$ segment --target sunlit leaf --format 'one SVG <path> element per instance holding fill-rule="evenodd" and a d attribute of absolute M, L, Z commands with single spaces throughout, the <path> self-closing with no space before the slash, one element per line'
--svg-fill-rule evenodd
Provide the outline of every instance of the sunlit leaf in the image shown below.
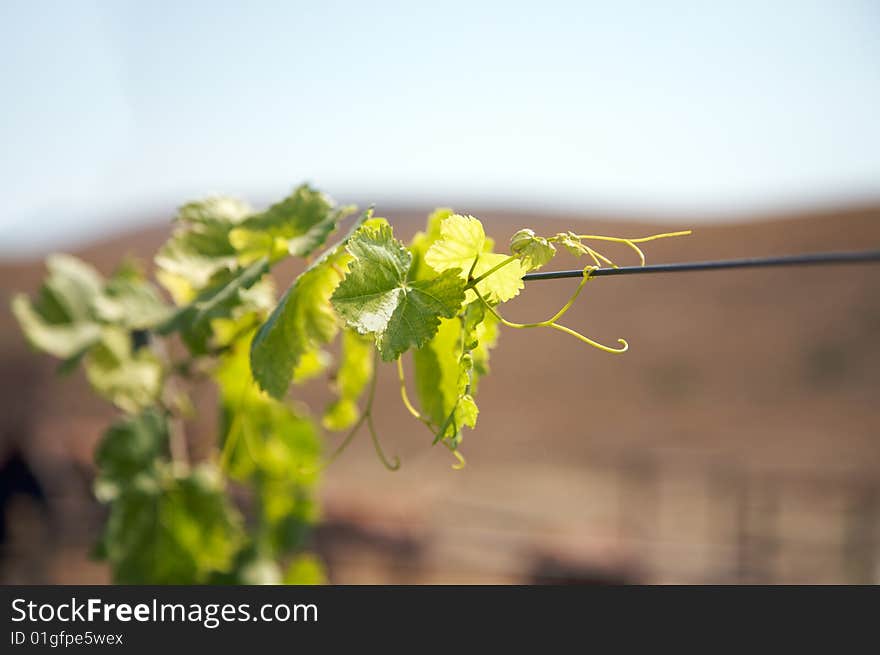
<path fill-rule="evenodd" d="M 392 361 L 409 348 L 420 346 L 433 336 L 442 317 L 450 318 L 458 312 L 464 299 L 464 283 L 456 269 L 447 271 L 429 280 L 409 280 L 412 257 L 408 250 L 393 237 L 390 226 L 381 226 L 378 230 L 359 232 L 349 241 L 348 250 L 354 258 L 345 277 L 331 297 L 333 306 L 348 324 L 362 334 L 375 334 L 383 360 Z"/>

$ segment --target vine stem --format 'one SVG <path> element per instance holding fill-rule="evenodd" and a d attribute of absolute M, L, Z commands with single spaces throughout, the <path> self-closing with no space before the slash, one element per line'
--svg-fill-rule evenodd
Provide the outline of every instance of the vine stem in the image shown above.
<path fill-rule="evenodd" d="M 402 355 L 396 360 L 397 366 L 398 376 L 400 384 L 400 392 L 403 404 L 411 415 L 426 425 L 430 430 L 432 427 L 432 422 L 423 415 L 412 403 L 409 397 L 406 386 L 405 375 L 402 360 Z"/>
<path fill-rule="evenodd" d="M 390 461 L 386 456 L 381 446 L 372 417 L 372 412 L 377 381 L 379 353 L 377 348 L 374 352 L 373 372 L 370 382 L 367 403 L 361 415 L 343 440 L 324 463 L 318 467 L 316 472 L 324 469 L 337 459 L 348 447 L 366 421 L 374 448 L 382 464 L 389 470 L 394 471 L 400 468 L 400 459 L 396 456 Z"/>
<path fill-rule="evenodd" d="M 510 256 L 476 278 L 471 280 L 466 284 L 465 289 L 466 290 L 473 288 L 480 282 L 508 264 L 517 259 L 517 256 Z M 475 268 L 476 264 L 479 259 L 479 254 L 475 259 L 468 276 L 470 278 Z"/>
<path fill-rule="evenodd" d="M 185 472 L 189 471 L 190 465 L 188 447 L 184 425 L 182 420 L 173 409 L 173 397 L 179 390 L 175 379 L 169 373 L 162 391 L 160 402 L 162 406 L 168 414 L 169 450 L 171 461 Z M 153 339 L 153 350 L 164 363 L 168 371 L 173 370 L 173 365 L 165 343 L 164 339 Z"/>

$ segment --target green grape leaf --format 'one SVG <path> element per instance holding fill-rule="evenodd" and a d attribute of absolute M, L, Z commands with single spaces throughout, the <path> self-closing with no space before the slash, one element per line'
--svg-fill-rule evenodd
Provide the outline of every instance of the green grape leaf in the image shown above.
<path fill-rule="evenodd" d="M 155 403 L 160 394 L 163 380 L 163 368 L 161 363 L 153 352 L 146 348 L 133 349 L 131 334 L 125 329 L 110 326 L 106 326 L 102 329 L 100 341 L 85 355 L 85 369 L 88 380 L 97 393 L 106 398 L 122 410 L 133 414 Z"/>
<path fill-rule="evenodd" d="M 191 301 L 199 292 L 210 284 L 215 275 L 222 272 L 231 272 L 237 265 L 238 253 L 229 240 L 230 231 L 252 213 L 252 209 L 244 202 L 232 198 L 217 197 L 187 204 L 180 209 L 175 220 L 177 227 L 169 240 L 164 244 L 155 257 L 155 262 L 159 268 L 156 276 L 178 304 L 185 304 Z"/>
<path fill-rule="evenodd" d="M 55 254 L 47 257 L 47 267 L 49 274 L 46 285 L 51 291 L 54 298 L 68 319 L 75 322 L 87 320 L 93 317 L 92 304 L 95 297 L 101 293 L 104 283 L 100 274 L 90 265 L 72 256 L 64 254 Z"/>
<path fill-rule="evenodd" d="M 79 356 L 99 339 L 101 332 L 99 324 L 91 322 L 53 323 L 48 317 L 51 311 L 46 309 L 47 303 L 42 296 L 35 305 L 23 294 L 18 294 L 13 297 L 12 310 L 30 345 L 38 350 L 66 360 L 78 361 Z"/>
<path fill-rule="evenodd" d="M 458 318 L 442 321 L 434 338 L 413 354 L 415 367 L 416 387 L 423 413 L 438 427 L 435 442 L 447 438 L 454 447 L 460 442 L 462 427 L 475 427 L 478 412 L 476 404 L 470 393 L 471 377 L 473 361 L 470 351 L 477 346 L 475 339 L 476 325 L 472 324 L 468 329 L 467 323 Z"/>
<path fill-rule="evenodd" d="M 338 431 L 350 428 L 359 418 L 358 400 L 373 375 L 373 350 L 371 342 L 353 330 L 346 329 L 342 334 L 341 360 L 334 384 L 338 396 L 325 410 L 321 424 L 328 429 Z"/>
<path fill-rule="evenodd" d="M 459 387 L 459 361 L 461 353 L 460 337 L 461 333 L 461 322 L 457 319 L 442 320 L 435 336 L 426 344 L 412 353 L 415 370 L 416 389 L 420 402 L 422 413 L 438 426 L 444 423 L 447 417 L 454 408 L 460 394 Z"/>
<path fill-rule="evenodd" d="M 251 335 L 237 341 L 222 359 L 215 376 L 221 390 L 221 430 L 223 435 L 223 460 L 226 471 L 237 480 L 252 480 L 258 489 L 264 545 L 280 551 L 297 547 L 304 541 L 310 526 L 317 518 L 317 507 L 310 492 L 317 475 L 320 446 L 316 427 L 310 419 L 299 415 L 289 406 L 261 391 L 251 378 L 249 370 L 249 353 L 251 349 Z"/>
<path fill-rule="evenodd" d="M 479 379 L 489 373 L 489 350 L 496 345 L 499 332 L 499 321 L 495 315 L 487 311 L 482 303 L 471 303 L 467 308 L 464 317 L 466 340 L 466 350 L 470 351 L 473 363 L 473 370 L 471 374 L 471 390 L 474 394 L 478 388 Z"/>
<path fill-rule="evenodd" d="M 137 415 L 117 420 L 104 434 L 96 450 L 95 459 L 98 469 L 98 476 L 95 484 L 96 494 L 101 502 L 107 502 L 115 498 L 125 489 L 132 485 L 137 485 L 141 476 L 155 478 L 157 474 L 157 464 L 166 455 L 169 436 L 167 422 L 161 413 L 151 408 Z"/>
<path fill-rule="evenodd" d="M 181 308 L 167 321 L 159 327 L 159 333 L 164 334 L 179 330 L 184 341 L 194 354 L 205 354 L 211 345 L 212 331 L 212 321 L 232 316 L 244 306 L 250 306 L 248 290 L 259 282 L 269 270 L 267 258 L 262 258 L 241 269 L 221 275 L 213 284 L 202 291 L 192 302 Z"/>
<path fill-rule="evenodd" d="M 441 317 L 452 318 L 460 310 L 464 297 L 464 283 L 457 269 L 446 271 L 429 280 L 409 280 L 412 256 L 404 246 L 394 238 L 390 226 L 382 225 L 378 229 L 362 231 L 354 235 L 346 248 L 354 258 L 344 279 L 335 290 L 331 299 L 333 306 L 348 325 L 362 334 L 375 333 L 382 359 L 391 362 L 410 347 L 420 347 L 435 334 Z"/>
<path fill-rule="evenodd" d="M 467 274 L 476 257 L 485 252 L 486 236 L 481 222 L 473 216 L 454 214 L 443 219 L 440 224 L 441 238 L 431 246 L 425 256 L 426 263 L 438 272 L 456 268 Z"/>
<path fill-rule="evenodd" d="M 31 302 L 24 294 L 16 295 L 12 301 L 12 310 L 31 346 L 38 350 L 75 363 L 85 351 L 100 339 L 101 329 L 93 310 L 94 299 L 102 292 L 103 281 L 98 273 L 89 265 L 69 255 L 55 254 L 47 259 L 48 274 L 35 301 Z"/>
<path fill-rule="evenodd" d="M 352 258 L 343 248 L 353 234 L 362 228 L 366 229 L 374 221 L 371 210 L 367 210 L 358 219 L 344 238 L 327 249 L 320 257 L 295 279 L 274 310 L 254 337 L 251 353 L 251 367 L 254 378 L 262 389 L 279 399 L 286 393 L 297 366 L 305 353 L 331 341 L 338 331 L 337 319 L 330 302 L 330 297 L 342 278 L 340 272 Z"/>
<path fill-rule="evenodd" d="M 266 541 L 277 553 L 300 548 L 305 544 L 313 526 L 319 517 L 319 507 L 310 487 L 283 477 L 262 480 L 259 484 L 262 516 L 266 529 Z"/>
<path fill-rule="evenodd" d="M 262 391 L 251 377 L 249 355 L 252 350 L 253 332 L 237 340 L 221 359 L 214 376 L 220 388 L 221 410 L 221 432 L 224 436 L 223 445 L 228 472 L 236 479 L 243 480 L 255 475 L 274 477 L 298 483 L 309 483 L 315 476 L 299 472 L 317 468 L 317 460 L 320 453 L 316 430 L 312 421 L 296 413 L 293 408 Z"/>
<path fill-rule="evenodd" d="M 320 348 L 316 348 L 303 353 L 293 371 L 292 379 L 292 383 L 296 385 L 302 384 L 319 376 L 325 372 L 332 363 L 332 357 L 328 352 Z"/>
<path fill-rule="evenodd" d="M 202 465 L 183 477 L 166 476 L 155 488 L 129 488 L 113 502 L 102 540 L 101 552 L 111 565 L 114 582 L 118 584 L 204 584 L 213 574 L 230 570 L 245 538 L 241 517 L 232 506 L 224 492 L 222 478 L 215 469 Z"/>
<path fill-rule="evenodd" d="M 477 284 L 476 288 L 487 302 L 494 304 L 507 301 L 518 295 L 524 287 L 522 266 L 518 260 L 510 260 L 509 256 L 495 253 L 485 253 L 480 256 L 472 274 L 475 279 L 488 272 L 501 264 L 505 264 Z M 467 302 L 472 302 L 477 297 L 468 289 Z"/>
<path fill-rule="evenodd" d="M 279 399 L 286 393 L 300 360 L 309 352 L 332 340 L 338 329 L 336 318 L 329 303 L 329 298 L 341 278 L 337 268 L 349 258 L 344 251 L 340 250 L 312 265 L 298 277 L 284 295 L 276 308 L 255 335 L 251 352 L 251 364 L 254 378 L 262 388 Z"/>
<path fill-rule="evenodd" d="M 480 221 L 474 217 L 454 214 L 443 219 L 440 225 L 441 238 L 435 241 L 428 249 L 424 256 L 424 261 L 438 273 L 457 269 L 462 279 L 467 280 L 469 272 L 475 279 L 509 259 L 506 255 L 488 252 L 492 249 Z M 504 302 L 516 296 L 524 285 L 522 281 L 523 270 L 518 260 L 514 259 L 510 261 L 476 285 L 476 288 L 487 302 L 495 303 Z M 476 296 L 469 289 L 466 302 L 472 302 Z"/>
<path fill-rule="evenodd" d="M 430 279 L 438 273 L 425 262 L 425 254 L 434 243 L 442 237 L 440 227 L 444 220 L 455 213 L 451 208 L 437 208 L 428 216 L 426 230 L 417 232 L 410 243 L 409 249 L 413 256 L 410 272 L 411 279 Z"/>
<path fill-rule="evenodd" d="M 324 244 L 329 235 L 334 231 L 339 221 L 356 209 L 350 206 L 338 207 L 333 200 L 326 195 L 305 184 L 300 186 L 288 197 L 264 211 L 248 218 L 230 232 L 229 241 L 237 249 L 240 262 L 247 264 L 263 256 L 273 262 L 287 254 L 304 257 L 311 254 Z"/>
<path fill-rule="evenodd" d="M 517 231 L 512 237 L 510 243 L 511 253 L 519 256 L 524 273 L 541 268 L 553 258 L 556 252 L 555 246 L 543 237 L 538 237 L 533 230 L 527 228 Z"/>
<path fill-rule="evenodd" d="M 146 278 L 135 262 L 126 261 L 107 282 L 102 291 L 93 301 L 95 312 L 102 321 L 133 329 L 151 329 L 170 318 L 171 310 L 162 300 L 157 290 Z"/>
<path fill-rule="evenodd" d="M 571 232 L 565 233 L 558 233 L 554 238 L 573 255 L 578 256 L 589 254 L 587 247 L 581 242 L 577 235 Z"/>

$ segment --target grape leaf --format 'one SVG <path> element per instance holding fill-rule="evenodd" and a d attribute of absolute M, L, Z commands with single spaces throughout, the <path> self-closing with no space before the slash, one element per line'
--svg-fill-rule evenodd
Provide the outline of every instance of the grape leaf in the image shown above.
<path fill-rule="evenodd" d="M 130 333 L 124 329 L 106 325 L 102 330 L 100 341 L 85 355 L 85 369 L 88 380 L 97 393 L 106 398 L 122 410 L 131 413 L 135 413 L 155 403 L 160 394 L 163 378 L 163 368 L 161 363 L 153 352 L 145 347 L 134 350 Z"/>
<path fill-rule="evenodd" d="M 98 469 L 98 476 L 95 483 L 96 494 L 101 502 L 107 502 L 115 498 L 125 489 L 140 482 L 140 476 L 154 478 L 158 475 L 157 463 L 167 454 L 168 428 L 164 415 L 151 408 L 138 415 L 116 420 L 104 434 L 96 450 L 95 459 Z"/>
<path fill-rule="evenodd" d="M 443 219 L 440 225 L 441 238 L 435 241 L 426 252 L 424 259 L 429 266 L 438 272 L 458 269 L 460 275 L 465 281 L 472 270 L 472 277 L 477 278 L 509 258 L 505 255 L 488 252 L 489 246 L 483 227 L 479 220 L 471 216 L 454 214 Z M 522 277 L 523 273 L 519 260 L 512 260 L 477 284 L 476 288 L 487 301 L 493 303 L 504 302 L 516 296 L 523 287 Z M 471 302 L 476 296 L 469 291 L 466 301 Z"/>
<path fill-rule="evenodd" d="M 454 214 L 443 219 L 440 224 L 441 238 L 434 243 L 426 254 L 425 259 L 427 264 L 439 272 L 454 268 L 458 268 L 465 273 L 469 272 L 475 258 L 485 252 L 486 238 L 484 230 L 480 221 L 472 216 Z"/>
<path fill-rule="evenodd" d="M 473 277 L 477 278 L 503 263 L 505 264 L 476 285 L 476 288 L 487 302 L 494 304 L 507 301 L 518 295 L 520 290 L 524 289 L 522 266 L 518 260 L 508 261 L 510 256 L 494 253 L 483 253 L 473 270 Z M 467 302 L 473 302 L 476 296 L 468 289 Z"/>
<path fill-rule="evenodd" d="M 220 388 L 221 408 L 221 432 L 226 440 L 234 440 L 229 454 L 230 472 L 238 479 L 245 479 L 259 469 L 268 475 L 296 480 L 312 479 L 296 475 L 297 471 L 316 467 L 319 451 L 315 429 L 310 420 L 297 414 L 292 407 L 261 391 L 251 376 L 249 359 L 254 332 L 237 340 L 221 359 L 214 376 Z"/>
<path fill-rule="evenodd" d="M 556 252 L 555 246 L 543 237 L 538 237 L 533 230 L 527 228 L 517 231 L 510 240 L 510 247 L 511 253 L 519 256 L 524 273 L 530 271 L 538 269 L 553 259 Z"/>
<path fill-rule="evenodd" d="M 420 402 L 422 413 L 438 426 L 442 425 L 455 407 L 461 394 L 464 390 L 460 384 L 461 322 L 457 319 L 442 320 L 435 336 L 421 348 L 413 351 L 413 359 L 415 370 L 416 389 Z M 449 430 L 453 435 L 455 430 Z"/>
<path fill-rule="evenodd" d="M 429 279 L 438 273 L 423 260 L 427 251 L 441 236 L 440 226 L 444 220 L 455 213 L 451 208 L 437 208 L 428 216 L 426 231 L 418 231 L 410 243 L 409 249 L 413 256 L 413 260 L 410 270 L 410 279 Z"/>
<path fill-rule="evenodd" d="M 100 339 L 101 328 L 93 309 L 94 299 L 102 292 L 103 281 L 98 273 L 89 265 L 69 255 L 55 254 L 47 259 L 48 274 L 35 301 L 31 302 L 26 295 L 18 294 L 12 299 L 12 310 L 31 346 L 61 359 L 76 361 L 85 351 Z"/>
<path fill-rule="evenodd" d="M 47 267 L 49 274 L 46 284 L 51 291 L 54 298 L 68 319 L 74 321 L 87 320 L 93 316 L 91 305 L 94 299 L 102 290 L 104 282 L 100 274 L 90 265 L 72 256 L 64 254 L 57 254 L 48 256 Z"/>
<path fill-rule="evenodd" d="M 251 365 L 254 377 L 262 389 L 279 398 L 286 393 L 299 362 L 306 353 L 332 340 L 338 329 L 336 318 L 329 304 L 329 298 L 341 278 L 336 269 L 348 256 L 341 250 L 311 266 L 297 278 L 281 299 L 278 305 L 256 334 L 251 351 Z"/>
<path fill-rule="evenodd" d="M 577 235 L 571 232 L 565 233 L 558 233 L 555 237 L 561 245 L 567 249 L 572 255 L 579 256 L 589 254 L 587 247 L 581 242 Z"/>
<path fill-rule="evenodd" d="M 168 319 L 171 312 L 170 308 L 163 302 L 157 290 L 146 278 L 135 262 L 127 260 L 107 282 L 100 294 L 93 301 L 96 314 L 103 322 L 116 324 L 131 329 L 147 329 L 152 328 Z"/>
<path fill-rule="evenodd" d="M 292 383 L 296 385 L 304 383 L 319 376 L 326 371 L 332 362 L 332 357 L 327 351 L 320 348 L 314 348 L 303 353 L 293 371 L 292 378 Z"/>
<path fill-rule="evenodd" d="M 223 274 L 210 286 L 205 289 L 191 302 L 177 311 L 169 320 L 159 327 L 159 333 L 166 334 L 176 330 L 181 332 L 182 337 L 193 354 L 204 354 L 210 346 L 213 320 L 232 316 L 233 312 L 247 302 L 249 298 L 246 291 L 258 283 L 268 271 L 268 260 L 262 257 L 245 268 Z"/>
<path fill-rule="evenodd" d="M 118 584 L 198 584 L 207 582 L 213 573 L 229 570 L 244 539 L 241 517 L 230 504 L 224 492 L 221 477 L 215 469 L 203 464 L 186 476 L 176 477 L 166 474 L 158 486 L 153 488 L 135 487 L 128 489 L 113 502 L 102 540 L 101 551 L 112 566 L 114 582 Z"/>
<path fill-rule="evenodd" d="M 285 394 L 290 384 L 294 370 L 305 353 L 331 341 L 338 331 L 337 320 L 330 302 L 330 297 L 341 279 L 339 271 L 351 258 L 343 247 L 356 231 L 373 219 L 371 210 L 367 210 L 357 220 L 344 238 L 330 247 L 302 273 L 293 282 L 269 317 L 260 328 L 253 340 L 251 351 L 251 367 L 254 378 L 261 388 L 279 399 Z"/>
<path fill-rule="evenodd" d="M 488 352 L 497 340 L 497 319 L 487 310 L 482 302 L 473 302 L 465 306 L 464 312 L 456 319 L 442 321 L 435 338 L 413 353 L 416 375 L 416 387 L 423 413 L 438 427 L 435 442 L 445 438 L 454 448 L 461 442 L 463 427 L 475 427 L 479 409 L 472 394 L 476 392 L 479 378 L 488 372 Z"/>
<path fill-rule="evenodd" d="M 49 305 L 44 296 L 39 298 L 36 304 L 32 304 L 25 294 L 18 294 L 13 297 L 12 310 L 30 345 L 36 349 L 62 359 L 75 359 L 96 342 L 100 337 L 100 325 L 93 322 L 52 322 L 49 318 L 52 310 L 47 308 Z"/>
<path fill-rule="evenodd" d="M 240 480 L 250 479 L 257 487 L 264 545 L 280 551 L 296 547 L 302 543 L 317 515 L 317 507 L 309 492 L 315 482 L 320 448 L 317 431 L 311 420 L 296 413 L 293 408 L 261 391 L 250 376 L 249 355 L 251 348 L 251 334 L 237 341 L 222 359 L 215 376 L 221 390 L 221 430 L 224 435 L 223 444 L 225 467 L 231 476 Z"/>
<path fill-rule="evenodd" d="M 215 197 L 187 204 L 180 209 L 175 220 L 177 227 L 169 240 L 164 244 L 155 257 L 155 262 L 159 268 L 156 276 L 178 304 L 185 304 L 191 301 L 197 293 L 209 285 L 213 277 L 221 272 L 229 272 L 237 266 L 238 253 L 229 240 L 229 232 L 253 212 L 245 202 L 225 197 Z"/>
<path fill-rule="evenodd" d="M 464 330 L 467 345 L 464 347 L 470 351 L 473 362 L 473 370 L 471 374 L 471 392 L 475 393 L 478 387 L 479 379 L 488 374 L 489 370 L 488 362 L 490 349 L 496 345 L 499 332 L 498 328 L 499 322 L 495 315 L 487 311 L 482 303 L 471 303 L 467 307 L 464 317 Z"/>
<path fill-rule="evenodd" d="M 373 351 L 370 341 L 353 330 L 346 329 L 342 336 L 342 354 L 339 369 L 336 375 L 335 386 L 338 396 L 326 409 L 321 422 L 325 428 L 338 431 L 351 427 L 359 417 L 358 399 L 373 375 Z"/>
<path fill-rule="evenodd" d="M 446 438 L 455 448 L 461 442 L 461 431 L 463 427 L 475 428 L 478 412 L 478 408 L 472 396 L 473 358 L 470 352 L 479 345 L 476 339 L 477 329 L 477 319 L 482 319 L 482 302 L 469 305 L 463 317 L 442 321 L 435 337 L 424 346 L 414 352 L 417 391 L 423 412 L 438 428 L 435 441 Z M 470 307 L 477 307 L 476 313 L 471 311 Z"/>
<path fill-rule="evenodd" d="M 249 217 L 229 233 L 230 243 L 236 248 L 241 262 L 247 264 L 262 257 L 274 261 L 288 254 L 304 257 L 309 255 L 323 245 L 327 238 L 335 229 L 339 221 L 354 211 L 352 206 L 337 207 L 333 199 L 305 184 L 298 187 L 291 195 L 260 213 Z"/>
<path fill-rule="evenodd" d="M 448 270 L 429 280 L 409 280 L 412 256 L 404 246 L 394 238 L 390 226 L 383 225 L 374 231 L 360 231 L 349 241 L 347 249 L 354 258 L 345 277 L 333 294 L 331 301 L 335 309 L 348 325 L 362 334 L 374 333 L 383 360 L 391 362 L 410 347 L 420 347 L 435 334 L 441 317 L 452 318 L 460 310 L 464 297 L 464 282 L 457 269 Z"/>

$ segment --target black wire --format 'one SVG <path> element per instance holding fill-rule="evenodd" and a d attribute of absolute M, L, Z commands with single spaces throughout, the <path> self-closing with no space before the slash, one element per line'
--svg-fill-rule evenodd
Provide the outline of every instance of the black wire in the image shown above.
<path fill-rule="evenodd" d="M 601 277 L 634 274 L 661 273 L 744 268 L 808 265 L 847 264 L 873 262 L 880 263 L 880 250 L 874 251 L 827 253 L 820 253 L 775 257 L 693 262 L 639 266 L 598 268 L 592 271 L 591 277 Z M 569 278 L 579 278 L 583 276 L 583 271 L 579 269 L 571 270 L 529 273 L 523 276 L 523 280 L 528 281 Z"/>

